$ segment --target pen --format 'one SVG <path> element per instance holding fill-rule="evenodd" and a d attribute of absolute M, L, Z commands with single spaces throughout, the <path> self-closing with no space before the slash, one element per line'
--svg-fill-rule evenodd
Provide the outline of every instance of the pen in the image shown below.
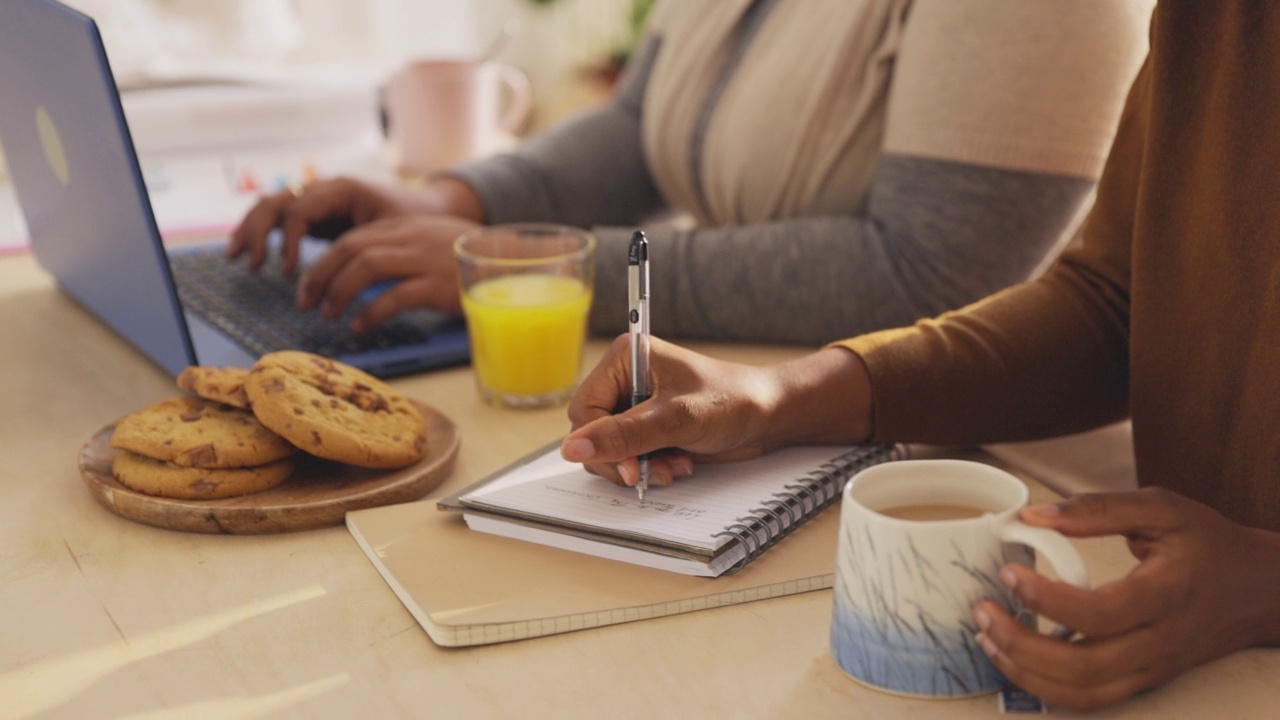
<path fill-rule="evenodd" d="M 631 357 L 632 407 L 648 399 L 651 394 L 649 383 L 650 342 L 649 321 L 649 264 L 647 239 L 642 231 L 635 231 L 630 242 L 628 256 L 628 278 L 629 306 L 628 321 Z M 639 477 L 636 484 L 639 500 L 643 503 L 648 487 L 650 470 L 648 453 L 639 457 Z"/>

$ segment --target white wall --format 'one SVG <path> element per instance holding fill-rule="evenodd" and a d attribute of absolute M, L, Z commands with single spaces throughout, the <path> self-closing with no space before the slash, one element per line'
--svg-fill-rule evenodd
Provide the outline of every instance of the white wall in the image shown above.
<path fill-rule="evenodd" d="M 547 7 L 528 0 L 65 0 L 98 19 L 118 78 L 159 68 L 180 68 L 215 62 L 354 66 L 383 77 L 402 61 L 418 57 L 476 57 L 498 37 L 513 17 L 521 31 L 505 48 L 501 58 L 523 69 L 533 83 L 542 120 L 564 112 L 582 94 L 573 92 L 582 67 L 603 57 L 624 38 L 630 0 L 557 0 Z"/>
<path fill-rule="evenodd" d="M 315 60 L 338 57 L 373 64 L 384 73 L 408 59 L 418 57 L 476 57 L 492 46 L 514 18 L 518 32 L 503 48 L 500 58 L 521 68 L 531 78 L 543 123 L 567 111 L 583 96 L 575 87 L 582 67 L 600 59 L 625 38 L 629 0 L 557 0 L 547 7 L 523 0 L 294 0 L 308 34 L 296 57 Z"/>

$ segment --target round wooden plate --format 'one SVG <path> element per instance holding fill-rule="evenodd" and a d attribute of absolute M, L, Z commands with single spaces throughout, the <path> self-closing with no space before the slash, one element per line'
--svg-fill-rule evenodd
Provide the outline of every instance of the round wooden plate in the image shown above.
<path fill-rule="evenodd" d="M 150 496 L 127 488 L 114 479 L 110 468 L 119 451 L 108 444 L 116 423 L 109 424 L 93 435 L 82 447 L 78 458 L 82 478 L 98 502 L 113 513 L 128 519 L 163 528 L 193 532 L 235 534 L 261 534 L 298 531 L 342 524 L 346 511 L 419 499 L 438 486 L 452 471 L 460 441 L 455 423 L 436 409 L 414 401 L 428 427 L 427 455 L 416 464 L 392 471 L 359 468 L 303 455 L 290 479 L 275 488 L 253 494 L 218 500 L 186 500 Z"/>

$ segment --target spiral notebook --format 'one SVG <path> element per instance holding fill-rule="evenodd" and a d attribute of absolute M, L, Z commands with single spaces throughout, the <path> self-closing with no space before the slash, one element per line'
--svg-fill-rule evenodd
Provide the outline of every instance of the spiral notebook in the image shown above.
<path fill-rule="evenodd" d="M 653 487 L 641 503 L 634 489 L 616 486 L 560 458 L 557 446 L 526 462 L 510 468 L 440 503 L 440 508 L 461 511 L 468 526 L 474 530 L 683 574 L 716 577 L 742 568 L 838 499 L 846 481 L 861 468 L 900 457 L 904 449 L 893 446 L 863 446 L 855 447 L 796 447 L 779 450 L 747 462 L 697 465 L 694 475 L 665 487 Z"/>
<path fill-rule="evenodd" d="M 459 497 L 505 480 L 551 477 L 576 468 L 559 462 L 557 445 L 538 450 L 498 473 L 439 503 L 413 502 L 348 512 L 346 527 L 381 576 L 433 642 L 446 648 L 522 640 L 721 607 L 827 589 L 832 586 L 839 522 L 837 509 L 822 513 L 816 508 L 837 498 L 845 480 L 863 466 L 903 456 L 904 450 L 895 448 L 831 449 L 776 457 L 787 458 L 786 480 L 774 479 L 778 503 L 752 501 L 757 512 L 766 507 L 780 515 L 772 524 L 773 541 L 754 545 L 754 554 L 738 561 L 741 569 L 708 578 L 615 560 L 608 554 L 569 550 L 470 530 L 461 515 L 474 513 L 460 504 Z M 757 460 L 720 466 L 699 466 L 695 479 L 732 468 L 738 478 L 761 477 L 772 461 Z M 766 510 L 745 516 L 749 528 L 754 516 L 775 517 Z M 648 496 L 657 502 L 667 489 L 653 488 Z M 629 541 L 619 547 L 639 550 L 645 544 Z M 787 540 L 782 541 L 778 522 L 786 523 Z M 608 485 L 599 478 L 592 478 L 592 487 Z M 695 483 L 693 477 L 676 484 Z"/>

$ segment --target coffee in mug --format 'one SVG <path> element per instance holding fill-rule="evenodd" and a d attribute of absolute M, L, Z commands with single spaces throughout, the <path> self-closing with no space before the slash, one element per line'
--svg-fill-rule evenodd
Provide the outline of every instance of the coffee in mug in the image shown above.
<path fill-rule="evenodd" d="M 843 492 L 830 641 L 834 660 L 849 676 L 876 688 L 915 697 L 944 698 L 991 693 L 1008 683 L 977 645 L 973 609 L 983 599 L 996 601 L 1027 627 L 1036 627 L 1037 618 L 998 579 L 999 570 L 1008 562 L 1034 566 L 1034 551 L 1042 554 L 1063 581 L 1086 588 L 1089 579 L 1081 556 L 1065 537 L 1052 530 L 1027 526 L 1016 515 L 1028 500 L 1028 489 L 1021 480 L 991 465 L 961 460 L 904 460 L 866 468 L 851 479 Z"/>
<path fill-rule="evenodd" d="M 879 510 L 879 514 L 896 519 L 915 521 L 932 521 L 961 519 L 979 517 L 990 511 L 975 506 L 951 504 L 923 503 L 896 506 Z"/>

